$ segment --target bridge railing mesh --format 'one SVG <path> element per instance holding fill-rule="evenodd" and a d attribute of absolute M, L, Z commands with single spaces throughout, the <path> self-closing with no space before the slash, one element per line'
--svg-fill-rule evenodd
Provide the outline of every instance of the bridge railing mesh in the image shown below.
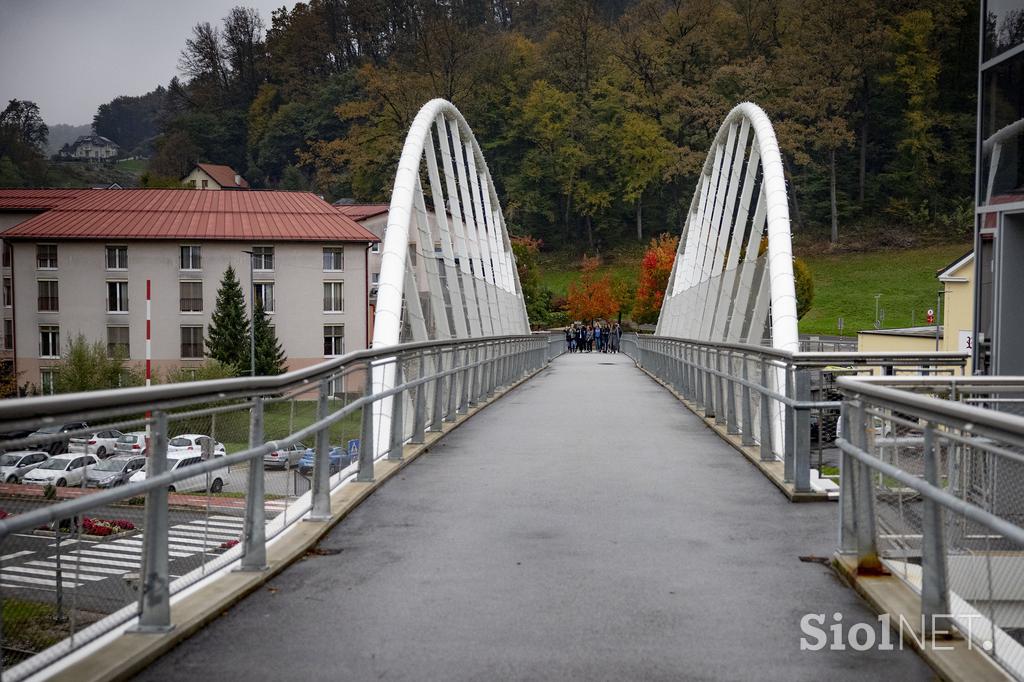
<path fill-rule="evenodd" d="M 916 635 L 928 641 L 951 630 L 1020 678 L 1024 676 L 1024 417 L 1024 379 L 1005 377 L 966 377 L 962 378 L 910 377 L 842 380 L 844 435 L 838 440 L 842 453 L 841 552 L 857 557 L 857 571 L 868 573 L 886 572 L 897 576 L 920 595 L 922 622 L 913 624 Z"/>
<path fill-rule="evenodd" d="M 160 632 L 171 623 L 174 596 L 227 567 L 255 571 L 265 568 L 266 544 L 301 519 L 330 519 L 332 491 L 351 480 L 373 480 L 375 460 L 401 458 L 404 445 L 424 442 L 425 436 L 546 363 L 552 350 L 547 334 L 404 345 L 349 354 L 315 367 L 275 377 L 244 378 L 0 402 L 0 448 L 5 464 L 37 450 L 47 457 L 39 466 L 6 469 L 0 488 L 0 634 L 3 646 L 2 680 L 25 679 L 113 629 L 131 626 L 141 632 Z M 47 426 L 78 423 L 68 432 L 44 433 Z"/>

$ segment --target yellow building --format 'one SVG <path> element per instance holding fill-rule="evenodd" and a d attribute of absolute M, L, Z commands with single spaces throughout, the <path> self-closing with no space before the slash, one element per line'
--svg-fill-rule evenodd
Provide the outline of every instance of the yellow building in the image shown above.
<path fill-rule="evenodd" d="M 974 274 L 974 255 L 973 250 L 937 272 L 937 279 L 944 284 L 944 309 L 939 311 L 938 348 L 936 348 L 936 325 L 888 329 L 858 331 L 858 350 L 868 352 L 915 352 L 926 351 L 973 352 Z M 971 373 L 971 365 L 969 359 L 965 372 Z"/>

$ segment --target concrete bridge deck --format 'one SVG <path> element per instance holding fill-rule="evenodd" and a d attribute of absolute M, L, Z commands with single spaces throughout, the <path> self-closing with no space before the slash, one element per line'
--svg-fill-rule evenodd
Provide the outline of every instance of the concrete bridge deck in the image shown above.
<path fill-rule="evenodd" d="M 320 548 L 338 553 L 308 556 L 158 661 L 136 679 L 477 680 L 487 679 L 670 680 L 786 680 L 933 679 L 933 672 L 911 651 L 800 651 L 800 617 L 807 613 L 843 614 L 844 629 L 859 621 L 878 627 L 874 613 L 824 565 L 800 562 L 800 555 L 830 556 L 836 539 L 835 504 L 789 504 L 759 472 L 622 355 L 592 354 L 560 356 L 551 367 L 466 423 L 376 492 L 331 532 Z"/>

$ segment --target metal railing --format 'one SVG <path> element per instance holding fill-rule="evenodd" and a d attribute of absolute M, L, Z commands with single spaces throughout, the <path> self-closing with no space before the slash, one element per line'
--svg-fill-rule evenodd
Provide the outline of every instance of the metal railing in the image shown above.
<path fill-rule="evenodd" d="M 348 481 L 373 481 L 375 459 L 401 460 L 404 443 L 423 443 L 427 435 L 547 363 L 553 347 L 548 336 L 531 335 L 417 343 L 356 352 L 304 369 L 272 377 L 240 378 L 13 400 L 0 402 L 0 433 L 88 420 L 89 429 L 0 441 L 0 447 L 8 452 L 58 443 L 99 431 L 148 432 L 145 471 L 126 482 L 114 463 L 130 461 L 107 458 L 79 481 L 80 470 L 47 470 L 61 486 L 31 485 L 32 472 L 22 472 L 22 485 L 0 484 L 0 598 L 3 615 L 4 680 L 22 680 L 135 617 L 138 632 L 162 632 L 170 626 L 171 596 L 231 564 L 245 572 L 265 569 L 267 541 L 301 519 L 331 519 L 331 490 Z"/>
<path fill-rule="evenodd" d="M 842 453 L 839 552 L 856 557 L 857 571 L 865 574 L 894 573 L 920 595 L 922 622 L 910 624 L 924 633 L 942 635 L 955 627 L 973 647 L 988 654 L 1018 679 L 1024 679 L 1024 421 L 1024 377 L 881 377 L 839 379 L 843 399 L 843 434 L 837 441 Z"/>
<path fill-rule="evenodd" d="M 833 487 L 813 478 L 812 467 L 820 477 L 838 475 L 838 455 L 832 445 L 837 435 L 841 397 L 836 385 L 837 378 L 853 375 L 962 374 L 968 355 L 959 353 L 863 353 L 788 352 L 761 346 L 706 342 L 646 335 L 624 335 L 622 349 L 641 366 L 684 397 L 699 412 L 725 429 L 727 434 L 738 436 L 743 446 L 758 446 L 761 461 L 783 461 L 783 478 L 797 493 L 826 492 Z"/>

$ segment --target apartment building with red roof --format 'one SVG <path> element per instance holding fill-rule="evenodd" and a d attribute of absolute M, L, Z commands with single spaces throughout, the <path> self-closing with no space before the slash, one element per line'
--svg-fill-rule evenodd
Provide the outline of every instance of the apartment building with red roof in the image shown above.
<path fill-rule="evenodd" d="M 8 228 L 2 235 L 10 253 L 15 367 L 21 384 L 31 383 L 46 391 L 52 388 L 52 370 L 68 340 L 79 334 L 106 343 L 109 349 L 124 348 L 132 362 L 144 362 L 147 281 L 151 290 L 153 368 L 156 376 L 178 367 L 196 367 L 204 362 L 204 341 L 221 279 L 228 265 L 234 266 L 247 296 L 262 301 L 293 369 L 367 346 L 367 259 L 377 236 L 311 193 L 269 191 L 209 192 L 187 189 L 129 189 L 113 191 L 84 190 L 64 199 L 49 198 L 54 205 Z"/>

